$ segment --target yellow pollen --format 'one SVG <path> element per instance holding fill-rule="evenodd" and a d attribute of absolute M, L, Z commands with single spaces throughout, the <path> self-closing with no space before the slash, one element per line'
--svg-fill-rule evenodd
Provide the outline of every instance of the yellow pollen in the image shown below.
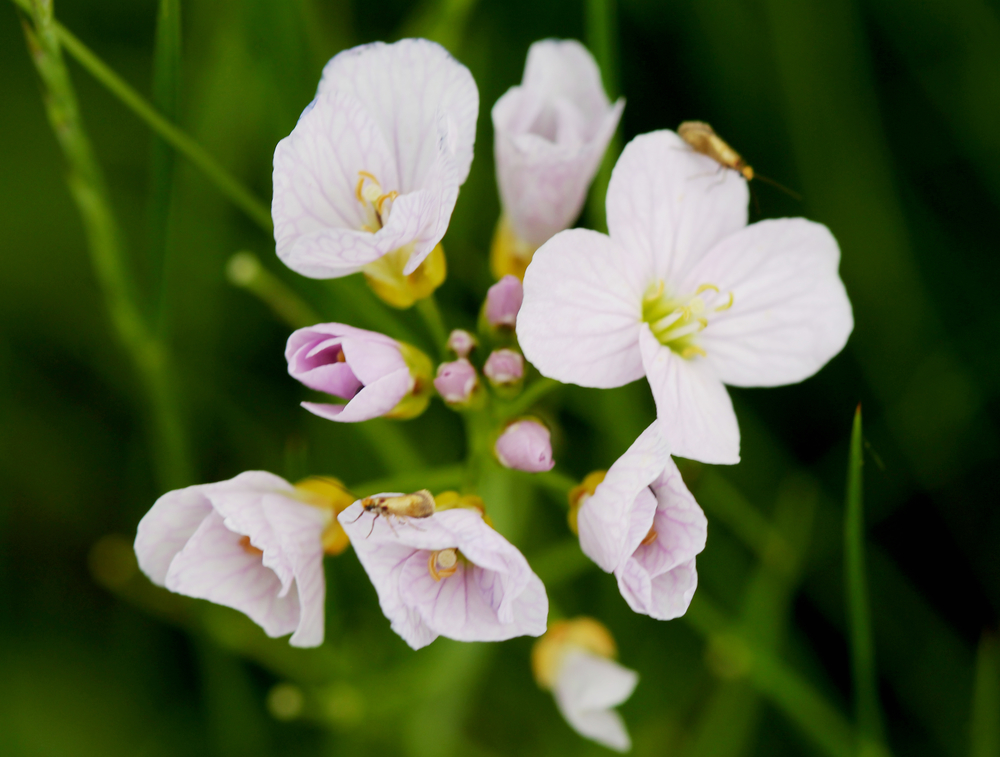
<path fill-rule="evenodd" d="M 433 579 L 438 582 L 444 578 L 450 577 L 456 573 L 458 568 L 458 555 L 456 549 L 452 548 L 443 550 L 431 552 L 428 559 L 428 570 Z"/>
<path fill-rule="evenodd" d="M 709 309 L 702 294 L 709 293 L 709 303 L 717 299 L 714 295 L 722 295 L 718 286 L 711 283 L 703 283 L 691 294 L 676 296 L 668 294 L 663 280 L 658 280 L 648 288 L 642 303 L 642 316 L 659 342 L 685 359 L 706 355 L 705 350 L 696 343 L 697 335 L 709 325 L 709 314 L 728 310 L 733 304 L 734 297 L 732 292 L 727 292 L 727 301 L 722 305 Z"/>

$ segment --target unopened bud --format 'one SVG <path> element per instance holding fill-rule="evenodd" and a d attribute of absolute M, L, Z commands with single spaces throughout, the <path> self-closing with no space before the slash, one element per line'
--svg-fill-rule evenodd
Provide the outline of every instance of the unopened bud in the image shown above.
<path fill-rule="evenodd" d="M 521 354 L 509 349 L 499 349 L 491 353 L 484 366 L 483 371 L 492 386 L 497 387 L 514 387 L 520 384 L 524 376 L 524 360 Z"/>
<path fill-rule="evenodd" d="M 494 450 L 499 461 L 503 466 L 511 469 L 534 473 L 551 470 L 554 465 L 551 448 L 550 433 L 546 427 L 537 421 L 531 420 L 519 420 L 509 425 L 497 440 Z"/>
<path fill-rule="evenodd" d="M 465 357 L 455 361 L 444 363 L 438 366 L 437 375 L 434 381 L 434 385 L 442 399 L 450 405 L 467 406 L 471 403 L 479 383 L 475 368 Z"/>
<path fill-rule="evenodd" d="M 477 345 L 477 340 L 470 332 L 459 329 L 454 329 L 450 334 L 447 341 L 447 348 L 452 351 L 460 358 L 466 358 Z"/>
<path fill-rule="evenodd" d="M 523 301 L 523 290 L 521 282 L 516 276 L 507 275 L 502 278 L 488 290 L 485 308 L 486 321 L 492 326 L 498 328 L 503 327 L 512 329 L 515 327 L 517 315 Z"/>

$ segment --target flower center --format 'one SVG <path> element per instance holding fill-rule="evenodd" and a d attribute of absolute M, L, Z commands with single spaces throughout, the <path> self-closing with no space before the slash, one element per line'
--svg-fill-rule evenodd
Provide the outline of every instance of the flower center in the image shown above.
<path fill-rule="evenodd" d="M 729 309 L 733 303 L 733 293 L 720 294 L 719 287 L 709 283 L 700 285 L 694 293 L 681 296 L 671 296 L 666 293 L 664 282 L 660 280 L 650 286 L 643 298 L 642 309 L 643 321 L 649 324 L 652 332 L 659 342 L 684 358 L 689 359 L 699 355 L 704 357 L 706 351 L 696 344 L 697 335 L 708 325 L 708 318 L 711 314 Z"/>
<path fill-rule="evenodd" d="M 381 229 L 388 218 L 392 202 L 399 196 L 397 191 L 384 192 L 380 183 L 374 175 L 366 171 L 358 171 L 359 178 L 355 193 L 358 201 L 362 204 L 366 217 L 366 222 L 361 229 L 374 233 Z"/>
<path fill-rule="evenodd" d="M 431 552 L 428 561 L 428 570 L 433 579 L 437 582 L 452 575 L 457 571 L 459 554 L 457 549 L 453 548 Z"/>

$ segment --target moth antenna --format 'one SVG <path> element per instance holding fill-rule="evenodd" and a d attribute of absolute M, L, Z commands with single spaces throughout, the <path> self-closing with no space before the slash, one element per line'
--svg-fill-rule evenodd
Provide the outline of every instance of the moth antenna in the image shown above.
<path fill-rule="evenodd" d="M 784 192 L 797 201 L 801 202 L 803 199 L 802 195 L 788 188 L 776 181 L 760 174 L 755 174 L 754 178 L 764 182 Z"/>
<path fill-rule="evenodd" d="M 380 515 L 376 513 L 374 517 L 373 518 L 370 530 L 368 535 L 366 535 L 366 539 L 370 537 L 373 532 L 375 523 L 379 516 Z"/>
<path fill-rule="evenodd" d="M 358 521 L 367 511 L 363 508 L 361 512 L 351 523 L 352 525 Z"/>

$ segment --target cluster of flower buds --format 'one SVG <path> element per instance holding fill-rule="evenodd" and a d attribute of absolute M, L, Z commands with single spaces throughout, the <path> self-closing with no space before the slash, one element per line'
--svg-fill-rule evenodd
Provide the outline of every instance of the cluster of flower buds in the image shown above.
<path fill-rule="evenodd" d="M 606 196 L 609 235 L 571 227 L 620 117 L 624 102 L 609 103 L 593 58 L 578 42 L 548 40 L 531 45 L 522 84 L 509 90 L 492 109 L 501 211 L 489 259 L 496 279 L 480 311 L 477 334 L 456 328 L 441 346 L 455 357 L 437 365 L 420 349 L 380 334 L 335 322 L 294 331 L 285 350 L 289 374 L 310 389 L 342 402 L 302 402 L 307 411 L 336 422 L 415 418 L 436 394 L 448 407 L 466 415 L 479 438 L 470 438 L 470 471 L 482 465 L 483 448 L 504 468 L 543 475 L 554 467 L 550 428 L 529 412 L 539 377 L 606 389 L 647 377 L 655 401 L 656 419 L 607 471 L 594 472 L 569 493 L 569 524 L 585 554 L 616 580 L 624 601 L 636 612 L 667 621 L 686 612 L 697 586 L 696 557 L 705 547 L 707 522 L 670 456 L 678 455 L 710 463 L 739 462 L 739 428 L 725 385 L 768 386 L 797 382 L 813 374 L 842 348 L 853 327 L 850 304 L 838 275 L 839 249 L 826 227 L 799 218 L 747 224 L 747 179 L 670 131 L 641 135 L 628 144 L 615 167 Z M 542 636 L 532 656 L 536 679 L 579 733 L 617 750 L 629 749 L 628 731 L 612 708 L 628 698 L 639 679 L 613 661 L 617 647 L 604 627 L 587 617 L 549 624 L 547 591 L 518 549 L 494 528 L 482 500 L 470 493 L 384 493 L 358 500 L 334 479 L 311 478 L 295 486 L 272 474 L 251 471 L 226 481 L 163 494 L 139 525 L 135 547 L 143 572 L 167 589 L 240 609 L 273 637 L 289 633 L 297 647 L 322 643 L 324 624 L 323 554 L 339 554 L 350 544 L 370 578 L 392 628 L 415 649 L 440 636 L 466 641 L 497 641 L 523 635 Z M 479 96 L 470 72 L 432 41 L 409 39 L 390 45 L 375 43 L 343 52 L 326 64 L 316 97 L 275 151 L 273 211 L 277 254 L 292 270 L 317 279 L 363 273 L 373 291 L 391 307 L 406 307 L 432 295 L 447 273 L 441 242 L 472 160 Z"/>

